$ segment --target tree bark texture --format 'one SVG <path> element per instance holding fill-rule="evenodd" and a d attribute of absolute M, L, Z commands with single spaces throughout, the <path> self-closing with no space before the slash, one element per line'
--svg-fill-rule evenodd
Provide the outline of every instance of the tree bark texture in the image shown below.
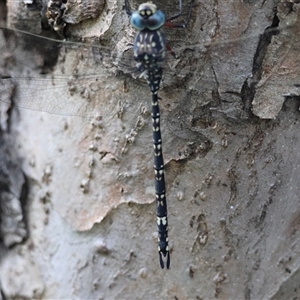
<path fill-rule="evenodd" d="M 300 248 L 299 244 L 300 214 L 299 196 L 300 192 L 299 83 L 299 34 L 300 4 L 289 1 L 194 1 L 190 22 L 186 29 L 166 29 L 168 43 L 174 53 L 166 59 L 160 96 L 161 122 L 166 173 L 171 270 L 161 270 L 158 262 L 155 204 L 151 115 L 151 96 L 147 85 L 135 69 L 132 47 L 135 31 L 131 28 L 122 1 L 66 1 L 37 2 L 12 0 L 0 4 L 0 102 L 1 108 L 0 163 L 0 286 L 2 299 L 278 299 L 300 299 Z M 174 0 L 155 3 L 170 16 L 178 11 L 178 3 Z M 183 20 L 188 11 L 189 1 L 183 0 Z M 142 2 L 132 1 L 131 5 L 134 10 Z"/>

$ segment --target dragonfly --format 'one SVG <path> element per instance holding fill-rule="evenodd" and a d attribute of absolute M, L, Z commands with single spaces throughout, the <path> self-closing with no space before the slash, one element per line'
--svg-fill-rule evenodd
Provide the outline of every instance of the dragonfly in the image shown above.
<path fill-rule="evenodd" d="M 164 34 L 161 29 L 163 25 L 167 25 L 171 27 L 185 27 L 188 23 L 193 2 L 190 5 L 190 11 L 186 23 L 172 23 L 171 21 L 179 17 L 182 12 L 182 1 L 179 1 L 179 12 L 167 19 L 162 11 L 157 9 L 156 5 L 152 3 L 145 3 L 140 5 L 137 11 L 131 12 L 128 0 L 125 0 L 126 13 L 130 16 L 131 24 L 138 32 L 134 41 L 134 57 L 137 62 L 137 69 L 143 73 L 150 89 L 152 97 L 152 111 L 151 115 L 152 119 L 153 131 L 154 163 L 156 203 L 157 211 L 158 243 L 158 249 L 160 265 L 163 270 L 164 264 L 163 257 L 166 257 L 166 266 L 168 270 L 170 266 L 170 252 L 168 244 L 168 223 L 164 164 L 162 149 L 162 141 L 160 125 L 160 117 L 158 92 L 162 78 L 163 64 L 166 53 L 166 39 Z"/>
<path fill-rule="evenodd" d="M 132 25 L 137 31 L 137 36 L 132 48 L 132 44 L 126 44 L 128 54 L 133 57 L 120 58 L 118 54 L 100 44 L 101 40 L 96 40 L 91 43 L 60 41 L 39 36 L 15 30 L 13 32 L 27 40 L 31 40 L 29 44 L 35 43 L 41 53 L 46 48 L 52 50 L 53 57 L 47 52 L 48 58 L 42 67 L 40 76 L 31 75 L 30 67 L 27 68 L 27 54 L 21 52 L 16 55 L 20 62 L 25 68 L 24 74 L 13 76 L 4 74 L 0 79 L 0 99 L 2 103 L 9 103 L 13 93 L 16 106 L 58 114 L 90 117 L 95 108 L 90 100 L 91 96 L 94 92 L 93 85 L 96 79 L 107 74 L 99 74 L 89 73 L 82 76 L 80 74 L 80 55 L 87 55 L 90 64 L 103 64 L 108 67 L 108 71 L 119 75 L 119 70 L 139 79 L 140 72 L 148 83 L 152 96 L 152 111 L 155 181 L 157 213 L 159 263 L 162 268 L 170 266 L 170 253 L 168 237 L 168 225 L 165 181 L 160 126 L 159 102 L 158 91 L 174 74 L 178 76 L 178 71 L 172 72 L 167 64 L 173 60 L 177 65 L 177 59 L 171 55 L 169 61 L 165 52 L 170 52 L 160 29 L 164 25 L 171 27 L 180 28 L 185 26 L 187 22 L 183 23 L 173 23 L 182 13 L 182 1 L 179 1 L 179 12 L 166 20 L 164 13 L 158 10 L 154 4 L 144 3 L 136 12 L 131 12 L 128 0 L 125 0 L 126 13 L 130 16 Z M 62 71 L 53 75 L 48 71 L 56 64 L 57 54 L 64 51 L 78 53 L 79 63 L 73 67 L 73 80 L 75 84 L 68 81 L 68 76 Z M 161 38 L 154 47 L 150 46 L 150 51 L 158 46 L 156 61 L 149 64 L 145 63 L 145 57 L 140 57 L 139 47 L 138 43 L 143 44 L 137 40 L 138 37 L 143 39 L 143 29 L 155 32 Z M 202 94 L 198 93 L 195 97 L 203 99 L 203 103 L 207 103 L 211 100 L 206 94 L 216 88 L 215 73 L 204 65 L 202 69 L 209 69 L 205 76 L 197 81 L 194 86 L 197 91 L 204 90 Z M 218 82 L 220 87 L 226 87 L 232 82 L 234 87 L 240 87 L 242 82 L 246 81 L 250 74 L 246 71 L 237 77 L 232 76 L 223 82 Z M 78 93 L 87 100 L 86 105 L 81 102 L 72 101 L 72 94 Z M 139 14 L 146 9 L 149 13 L 151 21 L 151 25 Z M 36 89 L 45 90 L 44 94 L 38 100 L 33 96 Z M 75 82 L 88 82 L 84 88 L 78 88 Z M 9 35 L 13 31 L 1 27 L 1 31 Z M 82 54 L 78 49 L 89 49 L 88 54 Z M 52 98 L 48 100 L 47 88 L 51 89 Z M 137 72 L 134 60 L 134 56 L 138 59 Z M 186 73 L 193 71 L 193 62 Z M 189 4 L 189 16 L 194 5 Z M 186 46 L 187 51 L 194 50 L 194 47 Z M 234 95 L 236 90 L 232 89 L 231 93 L 226 95 Z M 226 41 L 227 45 L 235 41 Z M 198 47 L 206 48 L 204 44 Z M 14 51 L 13 44 L 10 50 Z M 5 52 L 0 50 L 0 55 Z M 89 69 L 89 64 L 84 68 Z M 162 260 L 166 258 L 166 263 Z"/>

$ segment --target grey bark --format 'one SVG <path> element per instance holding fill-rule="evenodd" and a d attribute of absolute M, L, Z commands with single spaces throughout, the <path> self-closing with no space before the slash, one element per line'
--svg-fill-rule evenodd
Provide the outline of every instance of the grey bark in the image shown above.
<path fill-rule="evenodd" d="M 0 178 L 6 167 L 8 195 L 2 187 L 0 200 L 2 249 L 0 264 L 0 284 L 3 299 L 274 299 L 299 299 L 299 219 L 300 142 L 298 133 L 299 121 L 299 3 L 268 1 L 195 1 L 189 28 L 184 30 L 166 30 L 169 43 L 178 58 L 171 57 L 166 63 L 164 80 L 159 94 L 162 119 L 163 148 L 166 166 L 167 196 L 169 216 L 169 235 L 171 250 L 171 270 L 160 270 L 158 260 L 151 136 L 150 94 L 147 86 L 134 71 L 134 63 L 128 65 L 134 33 L 123 10 L 123 1 L 113 1 L 103 4 L 94 1 L 68 2 L 61 15 L 47 13 L 59 35 L 67 31 L 67 43 L 50 39 L 57 36 L 42 22 L 40 13 L 47 14 L 44 5 L 36 6 L 8 1 L 6 13 L 2 4 L 0 46 L 1 74 L 0 97 L 2 106 L 1 125 L 4 136 L 1 149 L 14 149 L 5 156 L 0 153 L 1 167 Z M 162 3 L 162 9 L 167 12 L 175 10 L 174 0 Z M 16 208 L 15 213 L 7 213 L 9 206 Z M 8 231 L 4 229 L 9 220 L 12 224 Z M 44 36 L 35 37 L 19 30 Z M 29 186 L 28 194 L 21 190 Z M 5 26 L 15 31 L 3 30 Z"/>

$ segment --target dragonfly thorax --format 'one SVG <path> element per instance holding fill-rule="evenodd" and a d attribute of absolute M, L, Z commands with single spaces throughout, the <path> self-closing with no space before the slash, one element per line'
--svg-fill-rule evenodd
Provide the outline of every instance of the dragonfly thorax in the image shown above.
<path fill-rule="evenodd" d="M 159 30 L 154 31 L 148 30 L 143 30 L 138 33 L 135 39 L 134 46 L 134 59 L 138 62 L 138 66 L 137 66 L 140 71 L 149 70 L 147 71 L 156 70 L 162 67 L 165 58 L 166 50 L 166 46 L 165 37 L 163 33 Z"/>

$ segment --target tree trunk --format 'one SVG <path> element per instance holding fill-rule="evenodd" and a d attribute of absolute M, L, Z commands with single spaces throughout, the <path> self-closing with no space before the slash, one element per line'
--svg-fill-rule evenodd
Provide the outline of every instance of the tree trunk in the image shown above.
<path fill-rule="evenodd" d="M 148 86 L 135 69 L 132 48 L 135 32 L 131 27 L 122 1 L 69 1 L 65 4 L 52 0 L 48 6 L 12 1 L 0 5 L 0 98 L 1 110 L 0 231 L 1 237 L 0 286 L 3 299 L 277 299 L 300 299 L 299 246 L 300 211 L 298 183 L 300 179 L 299 98 L 299 26 L 300 3 L 272 1 L 195 1 L 187 29 L 166 29 L 168 43 L 174 53 L 166 59 L 163 82 L 159 91 L 163 145 L 166 172 L 171 270 L 161 270 L 158 262 L 155 203 L 151 114 L 151 96 Z M 177 1 L 167 0 L 160 8 L 170 16 L 178 11 Z M 189 2 L 184 0 L 182 21 L 188 13 Z M 132 8 L 137 9 L 138 3 L 131 2 Z"/>

